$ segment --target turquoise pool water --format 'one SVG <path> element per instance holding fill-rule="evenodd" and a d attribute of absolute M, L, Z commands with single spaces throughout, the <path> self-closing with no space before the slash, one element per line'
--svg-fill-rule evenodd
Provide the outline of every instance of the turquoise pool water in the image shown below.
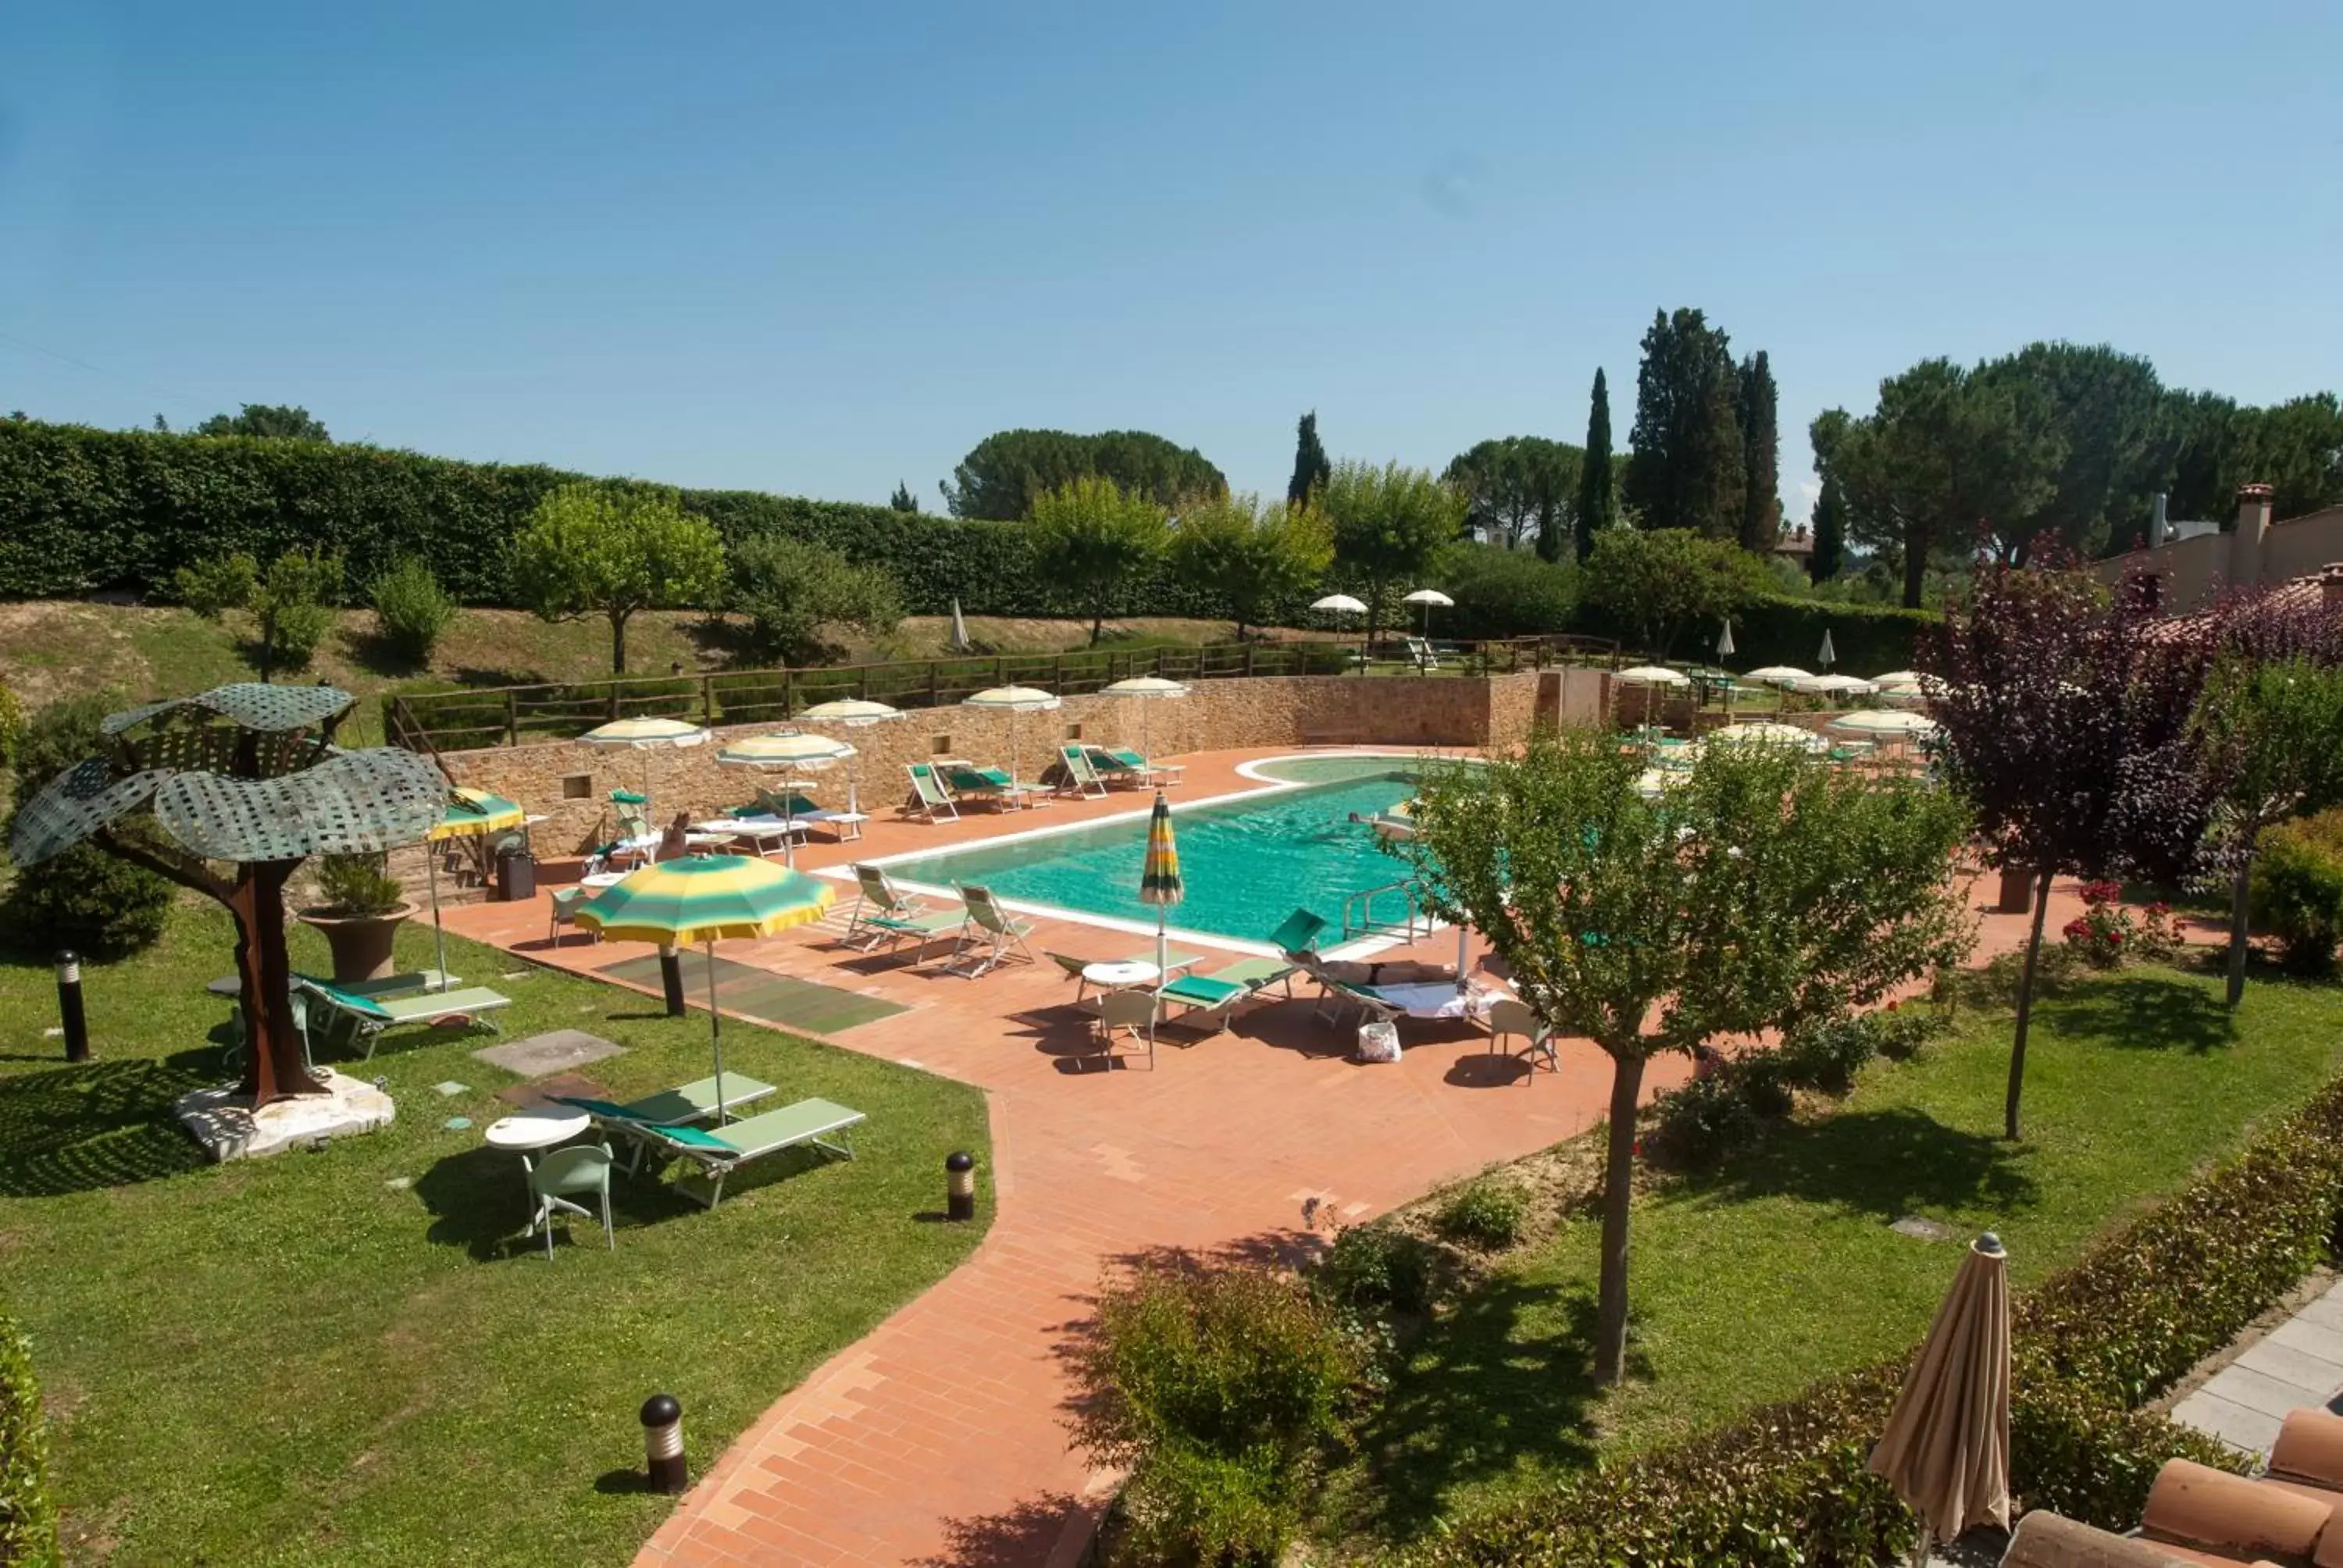
<path fill-rule="evenodd" d="M 1372 827 L 1347 819 L 1387 810 L 1415 792 L 1402 759 L 1304 759 L 1274 766 L 1279 778 L 1302 782 L 1301 788 L 1173 813 L 1186 896 L 1169 914 L 1174 927 L 1248 940 L 1262 940 L 1297 906 L 1308 908 L 1339 929 L 1345 897 L 1404 878 L 1406 864 L 1384 853 Z M 1144 847 L 1145 818 L 888 864 L 898 881 L 983 884 L 1001 897 L 1150 923 L 1157 913 L 1137 899 Z"/>

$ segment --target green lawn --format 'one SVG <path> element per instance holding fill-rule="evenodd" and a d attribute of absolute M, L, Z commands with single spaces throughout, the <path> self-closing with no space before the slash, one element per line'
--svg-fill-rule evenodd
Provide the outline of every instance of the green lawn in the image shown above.
<path fill-rule="evenodd" d="M 176 1094 L 219 1077 L 215 1042 L 228 1006 L 202 989 L 229 966 L 226 918 L 186 909 L 156 953 L 87 975 L 96 1061 L 61 1066 L 51 971 L 16 960 L 0 968 L 0 1306 L 24 1322 L 48 1397 L 70 1561 L 114 1563 L 622 1563 L 669 1508 L 631 1488 L 641 1462 L 639 1402 L 661 1389 L 682 1400 L 695 1473 L 779 1395 L 966 1255 L 980 1229 L 938 1223 L 945 1152 L 987 1148 L 980 1095 L 936 1077 L 750 1027 L 727 1027 L 728 1065 L 780 1086 L 783 1100 L 820 1094 L 868 1112 L 852 1162 L 769 1161 L 709 1214 L 647 1181 L 618 1180 L 616 1253 L 588 1226 L 551 1261 L 518 1242 L 525 1191 L 517 1157 L 484 1148 L 478 1129 L 507 1109 L 492 1093 L 518 1081 L 468 1054 L 485 1036 L 408 1030 L 394 1033 L 363 1074 L 386 1079 L 400 1112 L 390 1131 L 261 1162 L 209 1167 L 167 1114 Z M 489 949 L 451 940 L 450 968 L 513 996 L 503 1037 L 575 1026 L 628 1048 L 583 1070 L 623 1096 L 706 1074 L 706 1016 L 669 1021 L 649 998 L 521 966 Z M 429 931 L 408 929 L 402 960 L 424 960 Z M 296 964 L 322 965 L 323 950 L 300 930 Z"/>
<path fill-rule="evenodd" d="M 2009 1244 L 2013 1282 L 2021 1288 L 2069 1261 L 2105 1227 L 2183 1186 L 2192 1171 L 2241 1147 L 2256 1124 L 2297 1103 L 2343 1066 L 2343 990 L 2258 978 L 2231 1029 L 2214 979 L 2149 968 L 2081 982 L 2037 1007 L 2028 1064 L 2024 1143 L 1999 1139 L 2009 1036 L 2007 1016 L 1966 1014 L 1963 1028 L 1909 1062 L 1875 1061 L 1834 1114 L 1779 1130 L 1769 1143 L 1705 1177 L 1666 1185 L 1638 1203 L 1632 1245 L 1633 1382 L 1604 1399 L 1589 1383 L 1598 1220 L 1579 1218 L 1443 1314 L 1417 1345 L 1367 1436 L 1365 1464 L 1342 1478 L 1333 1495 L 1345 1526 L 1404 1536 L 1504 1486 L 1684 1434 L 1918 1342 L 1959 1261 L 1956 1243 L 1912 1240 L 1888 1225 L 1917 1214 L 1967 1234 L 1990 1227 Z"/>

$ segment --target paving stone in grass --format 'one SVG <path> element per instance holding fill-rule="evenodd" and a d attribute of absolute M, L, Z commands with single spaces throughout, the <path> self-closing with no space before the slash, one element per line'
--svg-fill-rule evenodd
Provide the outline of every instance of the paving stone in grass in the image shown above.
<path fill-rule="evenodd" d="M 623 1047 L 582 1030 L 564 1029 L 473 1050 L 471 1054 L 478 1059 L 528 1079 L 568 1070 L 624 1051 Z"/>

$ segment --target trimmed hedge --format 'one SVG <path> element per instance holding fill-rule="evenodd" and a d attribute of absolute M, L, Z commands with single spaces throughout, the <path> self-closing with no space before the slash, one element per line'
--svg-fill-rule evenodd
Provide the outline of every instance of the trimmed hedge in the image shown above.
<path fill-rule="evenodd" d="M 1830 632 L 1839 671 L 1867 675 L 1916 667 L 1916 641 L 1921 630 L 1942 618 L 1931 612 L 1895 607 L 1841 603 L 1771 595 L 1743 610 L 1734 620 L 1735 666 L 1743 669 L 1782 664 L 1820 671 L 1815 661 L 1825 628 Z"/>
<path fill-rule="evenodd" d="M 316 546 L 345 552 L 352 581 L 369 582 L 405 554 L 423 558 L 445 588 L 469 604 L 509 604 L 508 542 L 547 491 L 588 477 L 547 467 L 471 463 L 360 445 L 106 430 L 33 421 L 0 421 L 0 598 L 73 597 L 101 589 L 165 592 L 176 568 L 237 550 L 266 562 L 288 549 Z M 820 544 L 895 576 L 910 614 L 946 613 L 957 595 L 967 613 L 1039 617 L 1067 608 L 1056 584 L 1039 572 L 1028 532 L 1021 523 L 965 520 L 753 492 L 681 489 L 682 507 L 712 518 L 729 541 L 773 533 Z M 1217 617 L 1222 608 L 1161 568 L 1134 576 L 1112 612 Z M 1291 619 L 1308 601 L 1302 597 L 1276 618 Z"/>
<path fill-rule="evenodd" d="M 2208 1437 L 2138 1409 L 2285 1295 L 2331 1246 L 2343 1201 L 2343 1080 L 2329 1084 L 2250 1148 L 2018 1300 L 2014 1310 L 2011 1480 L 2022 1503 L 2114 1530 L 2135 1525 L 2157 1468 L 2175 1456 L 2236 1471 L 2247 1460 Z M 1762 1410 L 1709 1434 L 1574 1476 L 1453 1523 L 1449 1535 L 1403 1554 L 1421 1564 L 1544 1564 L 1560 1568 L 1735 1563 L 1777 1568 L 1867 1568 L 1909 1548 L 1916 1521 L 1863 1464 L 1893 1405 L 1906 1360 L 1825 1380 L 1795 1400 Z"/>
<path fill-rule="evenodd" d="M 27 1342 L 14 1321 L 0 1316 L 0 1564 L 11 1568 L 32 1568 L 58 1562 L 57 1523 L 55 1507 L 47 1488 L 48 1458 L 38 1393 Z"/>

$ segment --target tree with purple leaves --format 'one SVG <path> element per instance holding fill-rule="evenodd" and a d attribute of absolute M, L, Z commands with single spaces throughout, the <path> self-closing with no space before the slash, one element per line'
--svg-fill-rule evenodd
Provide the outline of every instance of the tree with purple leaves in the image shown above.
<path fill-rule="evenodd" d="M 2005 1110 L 2005 1135 L 2017 1140 L 2027 1034 L 2046 905 L 2054 877 L 2132 876 L 2173 882 L 2196 869 L 2212 801 L 2191 729 L 2192 715 L 2215 660 L 2219 622 L 2211 617 L 2157 621 L 2151 579 L 2135 573 L 2113 589 L 2038 551 L 2035 567 L 1990 566 L 1980 571 L 1967 603 L 1956 606 L 1923 643 L 1922 666 L 1942 684 L 1934 702 L 1948 782 L 1969 798 L 1993 864 L 2033 878 L 2033 914 L 2020 984 Z"/>

